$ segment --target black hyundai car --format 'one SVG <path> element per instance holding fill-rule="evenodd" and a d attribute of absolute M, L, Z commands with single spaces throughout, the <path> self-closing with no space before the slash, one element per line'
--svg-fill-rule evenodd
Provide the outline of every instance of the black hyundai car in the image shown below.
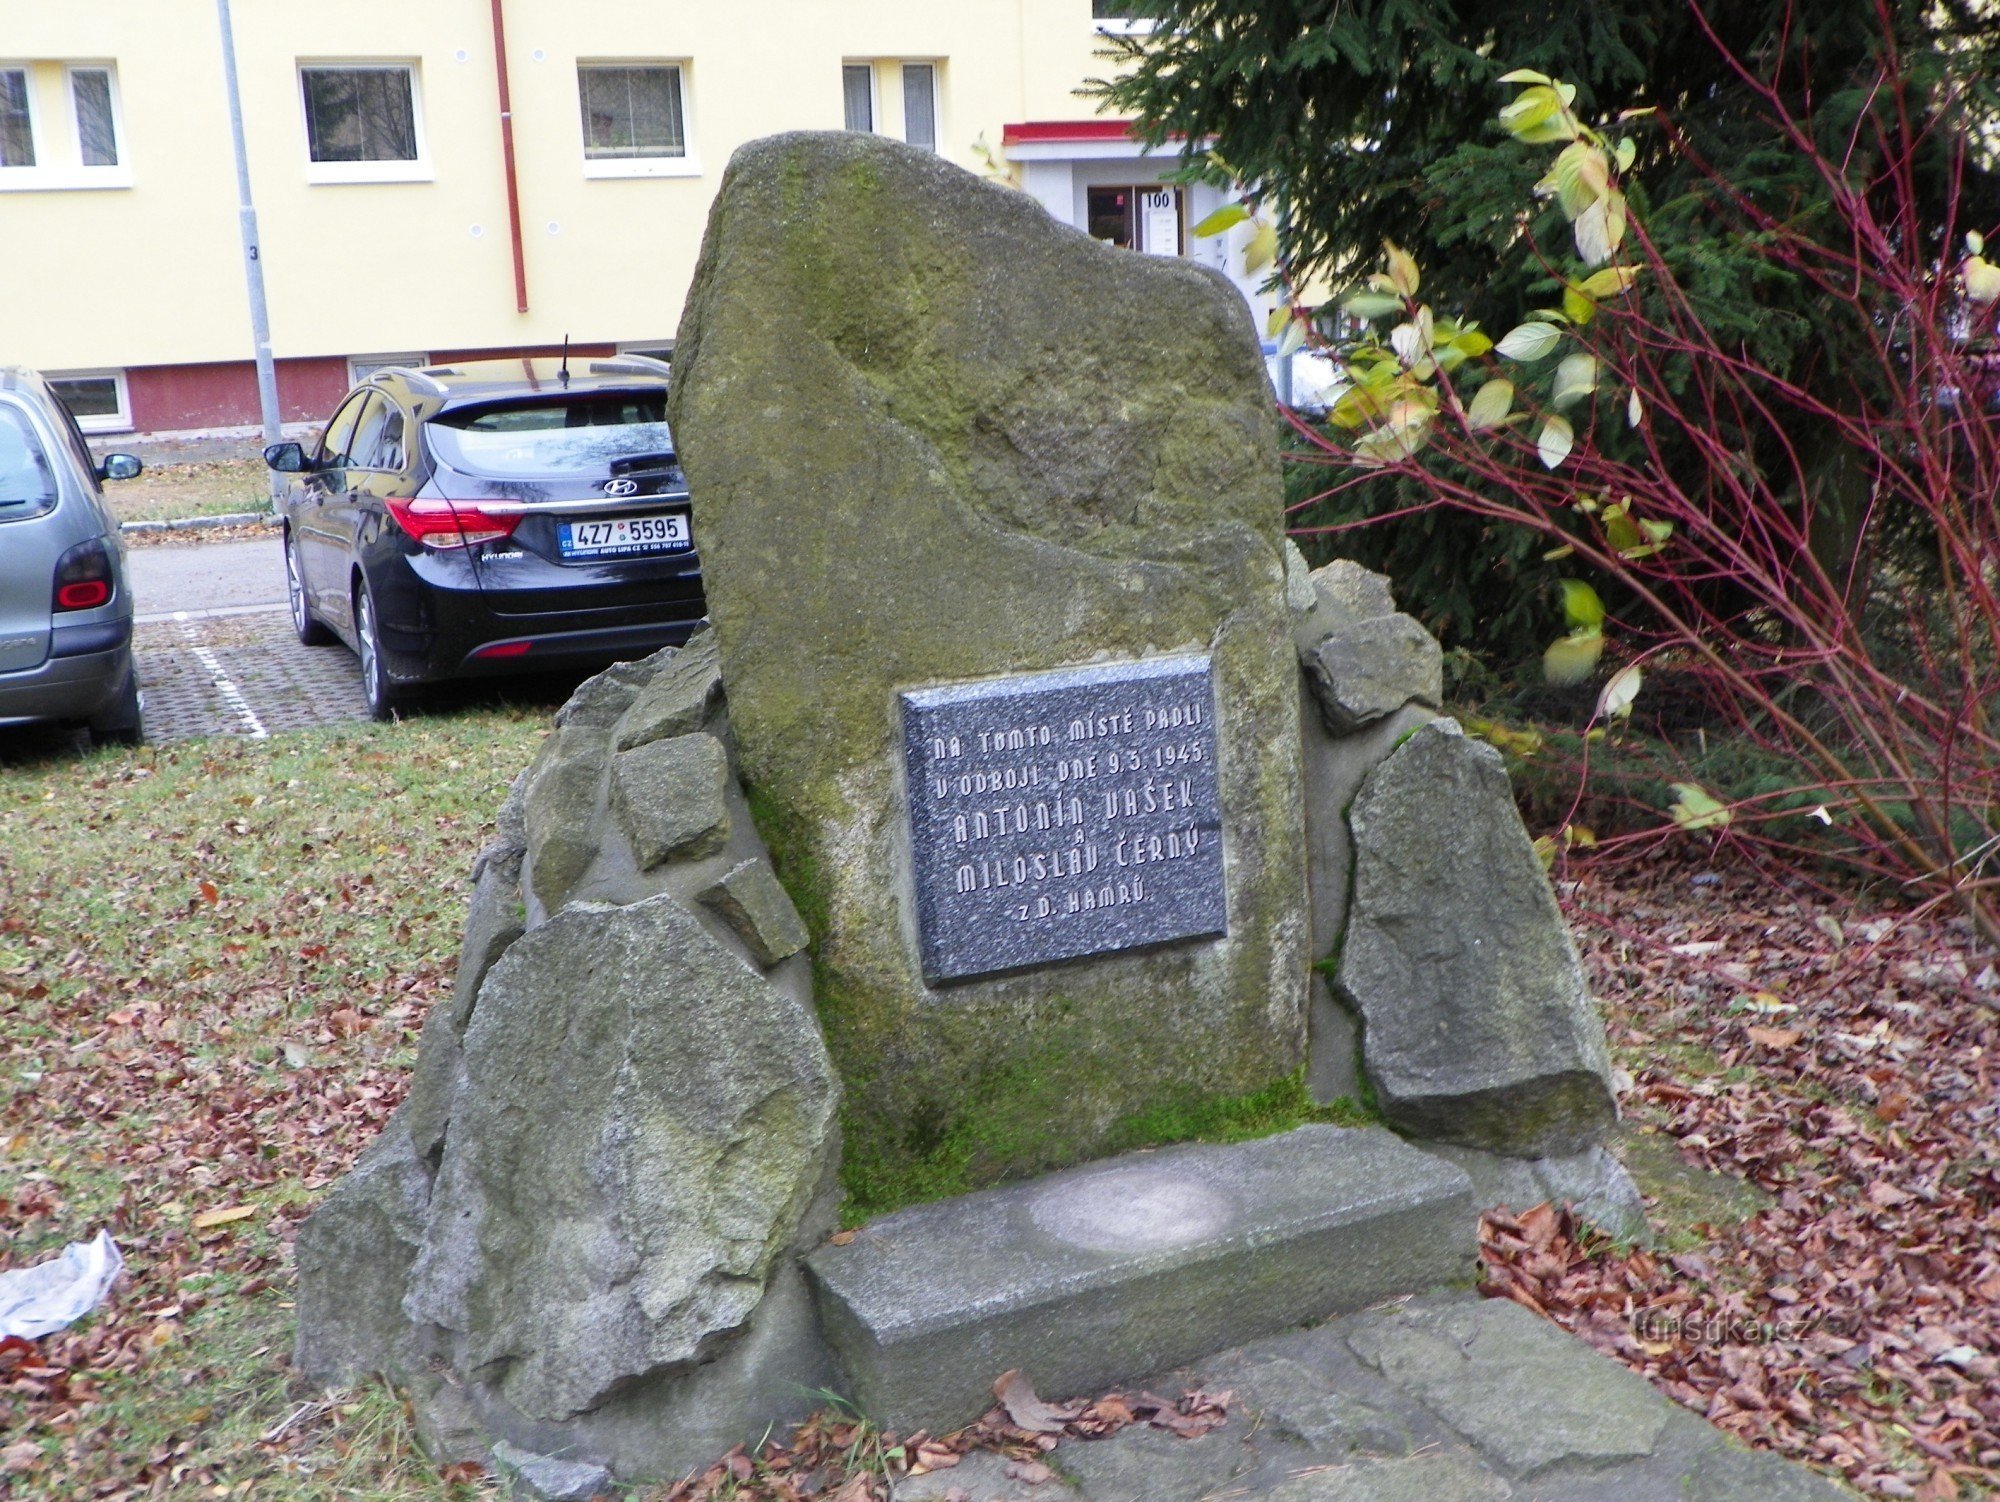
<path fill-rule="evenodd" d="M 264 451 L 270 468 L 292 477 L 280 505 L 293 626 L 307 645 L 342 639 L 358 654 L 369 710 L 384 719 L 417 684 L 482 675 L 604 665 L 685 641 L 706 613 L 687 490 L 665 418 L 669 367 L 648 358 L 515 360 L 375 371 L 344 399 L 314 446 L 279 443 Z"/>

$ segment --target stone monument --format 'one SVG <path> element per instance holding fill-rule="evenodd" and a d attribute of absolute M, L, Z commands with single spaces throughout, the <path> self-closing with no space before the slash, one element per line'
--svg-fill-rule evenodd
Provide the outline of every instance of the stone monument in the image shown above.
<path fill-rule="evenodd" d="M 698 504 L 704 571 L 740 753 L 780 875 L 815 925 L 815 991 L 830 1048 L 845 1081 L 846 1178 L 872 1204 L 993 1181 L 1084 1160 L 1129 1137 L 1135 1115 L 1264 1091 L 1304 1062 L 1308 943 L 1294 662 L 1284 605 L 1281 497 L 1266 376 L 1241 300 L 1215 274 L 1182 260 L 1134 258 L 1053 223 L 1034 200 L 978 182 L 934 156 L 886 151 L 865 135 L 775 137 L 740 152 L 720 193 L 679 336 L 671 415 Z"/>
<path fill-rule="evenodd" d="M 719 193 L 679 339 L 673 405 L 714 623 L 684 646 L 583 684 L 508 799 L 476 874 L 457 991 L 428 1020 L 408 1101 L 299 1235 L 299 1369 L 330 1381 L 383 1371 L 410 1392 L 430 1446 L 572 1481 L 675 1475 L 795 1417 L 831 1387 L 894 1427 L 943 1430 L 976 1418 L 998 1373 L 1018 1366 L 1048 1393 L 1133 1378 L 1286 1327 L 1470 1276 L 1476 1195 L 1595 1194 L 1607 1216 L 1631 1208 L 1599 1143 L 1614 1114 L 1603 1045 L 1574 954 L 1491 756 L 1439 718 L 1438 649 L 1374 576 L 1339 563 L 1312 574 L 1284 538 L 1270 393 L 1244 304 L 1205 269 L 1116 250 L 1056 224 L 1033 202 L 877 136 L 780 136 L 739 151 Z"/>

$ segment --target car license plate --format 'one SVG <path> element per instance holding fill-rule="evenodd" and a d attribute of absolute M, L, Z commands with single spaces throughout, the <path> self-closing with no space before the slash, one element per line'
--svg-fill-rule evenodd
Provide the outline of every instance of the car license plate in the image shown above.
<path fill-rule="evenodd" d="M 663 514 L 558 523 L 558 549 L 564 559 L 620 557 L 683 550 L 692 545 L 688 517 L 684 514 Z"/>

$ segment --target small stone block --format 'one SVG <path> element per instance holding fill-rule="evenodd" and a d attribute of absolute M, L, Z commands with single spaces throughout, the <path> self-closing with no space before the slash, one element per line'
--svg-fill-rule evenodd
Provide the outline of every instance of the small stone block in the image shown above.
<path fill-rule="evenodd" d="M 502 1442 L 494 1445 L 492 1453 L 495 1469 L 508 1479 L 514 1502 L 589 1502 L 592 1498 L 610 1495 L 613 1483 L 610 1471 L 600 1465 L 539 1455 Z"/>
<path fill-rule="evenodd" d="M 615 749 L 623 752 L 651 742 L 681 736 L 704 728 L 722 703 L 723 689 L 717 641 L 713 630 L 704 630 L 667 661 L 655 677 L 639 691 L 614 728 Z"/>
<path fill-rule="evenodd" d="M 699 733 L 653 742 L 619 754 L 613 759 L 612 802 L 640 870 L 648 870 L 668 860 L 697 858 L 718 852 L 729 838 L 730 818 L 726 801 L 729 776 L 726 752 L 715 736 Z"/>
<path fill-rule="evenodd" d="M 1438 642 L 1413 618 L 1398 614 L 1358 622 L 1333 631 L 1302 657 L 1309 682 L 1328 730 L 1338 737 L 1351 734 L 1413 702 L 1435 707 L 1442 698 L 1442 655 Z"/>
<path fill-rule="evenodd" d="M 606 732 L 580 725 L 557 729 L 548 736 L 527 777 L 524 805 L 528 879 L 533 895 L 546 913 L 559 909 L 598 851 L 596 828 L 609 748 Z"/>
<path fill-rule="evenodd" d="M 1559 1327 L 1506 1300 L 1480 1300 L 1390 1313 L 1358 1323 L 1345 1337 L 1354 1353 L 1453 1427 L 1510 1478 L 1525 1479 L 1567 1460 L 1598 1466 L 1649 1456 L 1675 1408 L 1641 1377 L 1608 1358 L 1590 1352 Z M 1521 1395 L 1533 1394 L 1532 1422 L 1525 1421 Z"/>
<path fill-rule="evenodd" d="M 808 1259 L 829 1340 L 861 1410 L 889 1427 L 946 1430 L 974 1419 L 991 1404 L 991 1382 L 1006 1369 L 1021 1368 L 1045 1396 L 1094 1392 L 1317 1317 L 1464 1278 L 1475 1255 L 1469 1185 L 1463 1173 L 1381 1131 L 1311 1125 L 1279 1136 L 1233 1145 L 1194 1144 L 1129 1155 L 1035 1180 L 899 1211 L 863 1229 L 848 1246 L 823 1246 Z"/>
<path fill-rule="evenodd" d="M 759 859 L 742 862 L 715 883 L 699 893 L 699 901 L 718 914 L 743 941 L 758 964 L 766 969 L 805 948 L 811 938 L 791 899 L 765 860 Z"/>

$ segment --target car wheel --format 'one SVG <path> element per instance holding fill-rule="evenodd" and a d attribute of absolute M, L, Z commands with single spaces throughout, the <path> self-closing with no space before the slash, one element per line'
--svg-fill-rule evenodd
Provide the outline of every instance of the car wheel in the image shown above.
<path fill-rule="evenodd" d="M 287 593 L 292 625 L 299 642 L 308 646 L 326 645 L 335 640 L 332 632 L 312 615 L 303 585 L 296 540 L 288 530 L 285 535 L 284 554 Z"/>
<path fill-rule="evenodd" d="M 356 581 L 354 607 L 357 648 L 360 660 L 362 686 L 370 717 L 378 721 L 394 719 L 399 697 L 390 679 L 380 646 L 379 629 L 371 593 L 365 581 Z"/>
<path fill-rule="evenodd" d="M 89 727 L 93 741 L 99 744 L 112 744 L 124 746 L 137 746 L 143 742 L 143 723 L 142 702 L 135 669 L 128 670 L 125 686 L 113 704 L 91 719 Z"/>

